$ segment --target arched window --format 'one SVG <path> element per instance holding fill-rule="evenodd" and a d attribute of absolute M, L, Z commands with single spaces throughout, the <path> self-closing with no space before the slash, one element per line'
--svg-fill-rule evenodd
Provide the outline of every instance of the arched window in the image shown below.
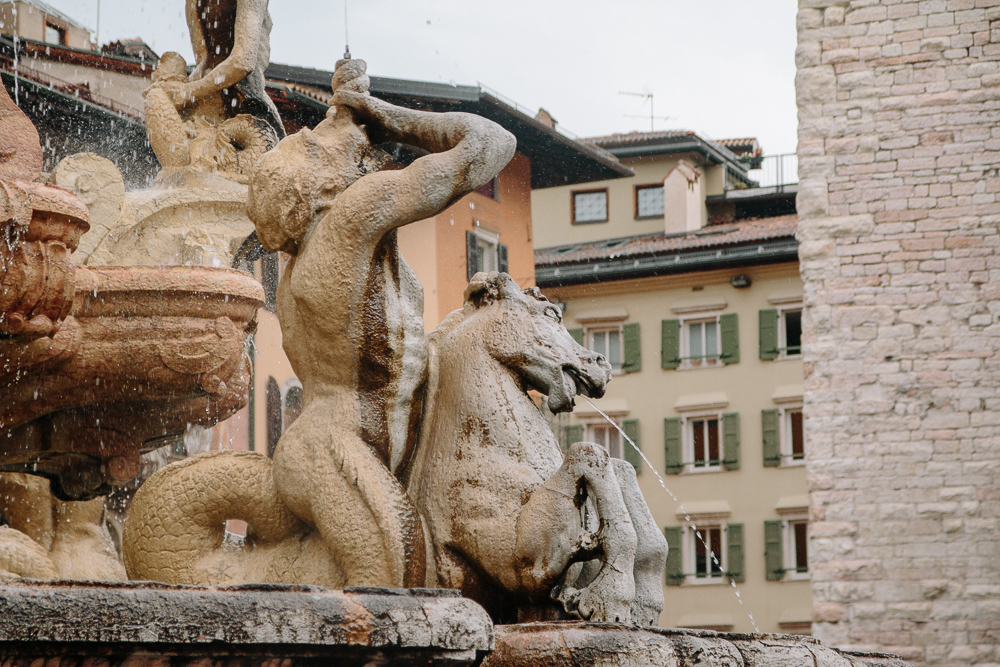
<path fill-rule="evenodd" d="M 268 457 L 273 457 L 274 452 L 283 430 L 282 425 L 282 417 L 281 394 L 280 389 L 277 382 L 273 376 L 269 376 L 266 387 L 266 422 L 267 444 L 267 453 Z"/>
<path fill-rule="evenodd" d="M 296 384 L 288 388 L 284 400 L 284 428 L 286 429 L 301 415 L 302 409 L 302 388 Z"/>

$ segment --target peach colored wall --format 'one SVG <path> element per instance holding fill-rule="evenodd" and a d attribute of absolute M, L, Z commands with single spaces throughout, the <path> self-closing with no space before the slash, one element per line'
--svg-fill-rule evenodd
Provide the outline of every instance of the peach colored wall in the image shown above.
<path fill-rule="evenodd" d="M 418 276 L 425 285 L 425 323 L 428 330 L 432 330 L 449 312 L 462 307 L 464 290 L 468 283 L 466 257 L 466 233 L 477 226 L 499 235 L 499 242 L 508 246 L 508 272 L 523 287 L 534 284 L 534 252 L 530 197 L 530 159 L 517 152 L 512 160 L 499 175 L 498 184 L 499 200 L 495 201 L 477 193 L 467 195 L 435 217 L 437 267 L 435 280 L 425 282 L 418 271 Z M 427 293 L 426 286 L 429 282 L 436 285 L 436 318 L 429 316 L 435 307 L 429 307 L 432 296 Z M 401 243 L 400 247 L 404 257 L 408 257 L 408 250 Z"/>
<path fill-rule="evenodd" d="M 44 30 L 47 14 L 38 8 L 23 2 L 19 2 L 4 5 L 0 10 L 0 32 L 7 34 L 13 34 L 14 19 L 13 4 L 17 4 L 17 34 L 21 37 L 38 41 L 44 41 Z M 51 22 L 66 30 L 66 46 L 81 49 L 92 50 L 96 47 L 90 40 L 90 35 L 89 31 L 70 24 L 56 17 L 50 17 Z"/>

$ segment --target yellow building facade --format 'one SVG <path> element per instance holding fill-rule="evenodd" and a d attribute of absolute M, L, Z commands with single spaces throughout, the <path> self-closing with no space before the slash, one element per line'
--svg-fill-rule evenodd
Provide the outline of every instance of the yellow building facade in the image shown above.
<path fill-rule="evenodd" d="M 808 506 L 802 426 L 801 294 L 794 235 L 796 215 L 738 218 L 728 193 L 759 188 L 734 154 L 690 133 L 639 133 L 597 140 L 636 173 L 632 177 L 532 192 L 532 213 L 536 230 L 536 280 L 550 300 L 562 304 L 566 326 L 580 342 L 608 357 L 615 371 L 604 398 L 593 402 L 642 448 L 643 461 L 599 412 L 580 398 L 572 415 L 554 419 L 564 443 L 585 439 L 606 445 L 612 454 L 632 461 L 653 516 L 666 533 L 671 551 L 664 580 L 665 607 L 660 625 L 742 631 L 810 632 L 811 598 L 808 568 Z"/>

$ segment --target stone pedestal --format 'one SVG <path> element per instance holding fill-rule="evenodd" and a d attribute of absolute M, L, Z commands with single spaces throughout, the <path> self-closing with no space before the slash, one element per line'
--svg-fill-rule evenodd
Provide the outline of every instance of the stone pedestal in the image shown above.
<path fill-rule="evenodd" d="M 895 656 L 883 654 L 844 652 L 824 646 L 813 638 L 787 635 L 726 633 L 673 629 L 640 629 L 616 624 L 572 622 L 549 622 L 499 626 L 495 628 L 495 650 L 482 662 L 482 667 L 675 667 L 906 667 L 907 663 Z"/>
<path fill-rule="evenodd" d="M 474 664 L 494 643 L 490 619 L 481 607 L 450 590 L 357 588 L 338 591 L 306 586 L 253 585 L 225 588 L 204 588 L 137 583 L 119 585 L 75 582 L 13 582 L 0 586 L 0 665 L 22 667 L 44 663 L 47 667 L 86 667 L 216 665 L 286 667 L 321 664 L 342 666 L 409 665 L 461 666 Z"/>

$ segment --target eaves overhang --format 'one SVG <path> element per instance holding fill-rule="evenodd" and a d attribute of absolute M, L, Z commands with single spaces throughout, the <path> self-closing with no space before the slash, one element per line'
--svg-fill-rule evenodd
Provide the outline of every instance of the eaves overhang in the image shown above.
<path fill-rule="evenodd" d="M 718 269 L 744 267 L 798 261 L 798 244 L 793 236 L 739 245 L 726 246 L 709 249 L 616 258 L 603 260 L 570 263 L 559 265 L 535 265 L 535 283 L 541 288 L 548 288 L 597 283 Z"/>
<path fill-rule="evenodd" d="M 613 154 L 599 147 L 569 137 L 528 115 L 480 86 L 465 86 L 371 76 L 369 89 L 372 95 L 401 106 L 436 112 L 458 111 L 476 114 L 498 123 L 517 137 L 517 150 L 531 160 L 531 189 L 537 189 L 615 179 L 635 175 L 632 170 L 619 162 Z M 329 89 L 333 72 L 271 63 L 264 74 L 270 82 L 284 81 Z"/>

